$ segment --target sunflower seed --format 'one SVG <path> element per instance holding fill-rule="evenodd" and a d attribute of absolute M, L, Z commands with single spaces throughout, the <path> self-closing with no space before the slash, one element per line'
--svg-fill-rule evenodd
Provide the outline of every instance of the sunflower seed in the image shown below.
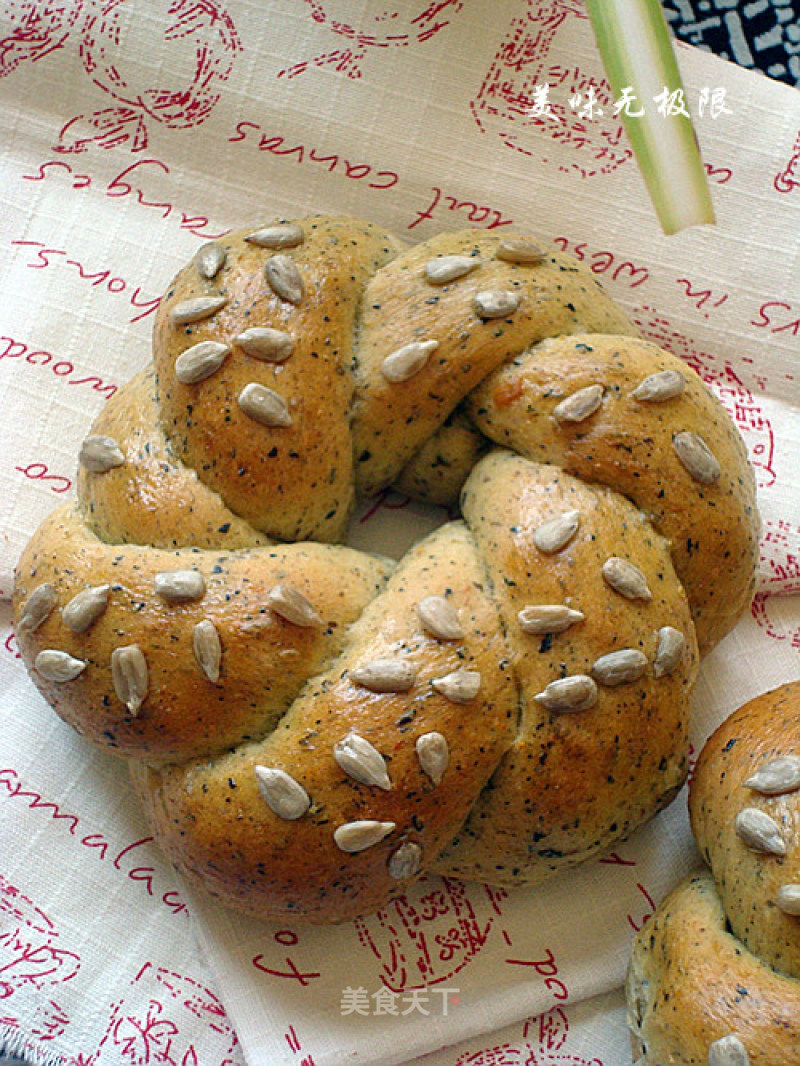
<path fill-rule="evenodd" d="M 676 629 L 670 626 L 663 626 L 658 631 L 658 641 L 656 655 L 653 664 L 653 675 L 657 679 L 671 673 L 678 665 L 682 657 L 686 642 L 684 635 Z"/>
<path fill-rule="evenodd" d="M 296 820 L 306 813 L 311 804 L 310 797 L 304 788 L 291 776 L 282 770 L 255 764 L 254 770 L 261 796 L 273 812 L 285 820 Z"/>
<path fill-rule="evenodd" d="M 668 369 L 650 375 L 642 380 L 632 394 L 633 398 L 641 402 L 661 403 L 674 398 L 680 395 L 684 390 L 686 383 L 684 376 L 676 370 Z"/>
<path fill-rule="evenodd" d="M 140 647 L 135 644 L 117 648 L 112 652 L 111 661 L 112 679 L 115 691 L 122 703 L 126 705 L 130 715 L 135 717 L 139 712 L 148 690 L 149 677 L 146 659 Z"/>
<path fill-rule="evenodd" d="M 92 472 L 103 473 L 125 463 L 125 457 L 117 441 L 110 437 L 101 435 L 88 436 L 83 442 L 79 454 L 79 463 L 86 469 Z"/>
<path fill-rule="evenodd" d="M 215 242 L 207 242 L 195 254 L 193 262 L 200 276 L 207 280 L 212 280 L 224 265 L 226 260 L 226 253 L 224 248 Z"/>
<path fill-rule="evenodd" d="M 481 673 L 460 668 L 455 671 L 431 681 L 432 687 L 438 692 L 452 702 L 460 704 L 470 703 L 475 697 L 480 689 L 481 681 Z"/>
<path fill-rule="evenodd" d="M 313 607 L 310 601 L 297 589 L 293 586 L 285 584 L 278 584 L 271 589 L 267 596 L 267 603 L 271 610 L 285 620 L 299 627 L 306 628 L 316 627 L 322 625 L 322 620 Z"/>
<path fill-rule="evenodd" d="M 412 687 L 416 679 L 416 674 L 412 664 L 401 659 L 385 658 L 380 658 L 368 662 L 351 671 L 349 676 L 353 682 L 377 693 L 406 692 Z"/>
<path fill-rule="evenodd" d="M 604 386 L 597 384 L 592 384 L 576 391 L 557 404 L 553 411 L 553 417 L 560 423 L 576 423 L 584 420 L 596 412 L 602 404 L 605 391 Z"/>
<path fill-rule="evenodd" d="M 57 603 L 58 597 L 55 587 L 49 583 L 44 583 L 36 588 L 26 600 L 18 624 L 20 629 L 24 629 L 32 632 L 39 628 L 51 614 Z"/>
<path fill-rule="evenodd" d="M 255 421 L 269 427 L 283 427 L 290 426 L 293 421 L 286 402 L 280 395 L 273 390 L 257 383 L 248 383 L 238 396 L 238 404 L 244 413 Z"/>
<path fill-rule="evenodd" d="M 413 842 L 405 842 L 390 857 L 388 863 L 388 871 L 391 877 L 397 880 L 403 880 L 415 876 L 419 871 L 421 866 L 422 850 L 420 846 Z"/>
<path fill-rule="evenodd" d="M 203 341 L 183 351 L 177 358 L 175 362 L 175 373 L 178 381 L 185 385 L 194 384 L 206 379 L 215 373 L 220 367 L 231 350 L 228 345 L 213 341 Z"/>
<path fill-rule="evenodd" d="M 592 666 L 591 671 L 592 677 L 600 683 L 608 687 L 613 687 L 638 680 L 644 672 L 648 661 L 646 656 L 638 649 L 627 648 L 609 653 L 598 658 Z"/>
<path fill-rule="evenodd" d="M 370 742 L 358 734 L 352 733 L 334 745 L 334 757 L 339 766 L 353 779 L 363 784 L 380 788 L 388 792 L 392 787 L 384 758 Z"/>
<path fill-rule="evenodd" d="M 271 363 L 282 363 L 290 357 L 294 349 L 294 341 L 289 333 L 269 327 L 253 327 L 242 332 L 234 338 L 234 342 L 249 356 Z"/>
<path fill-rule="evenodd" d="M 154 577 L 154 592 L 169 604 L 177 604 L 195 601 L 203 597 L 206 590 L 205 580 L 200 572 L 193 570 L 178 570 L 157 572 Z"/>
<path fill-rule="evenodd" d="M 575 535 L 580 525 L 580 513 L 576 510 L 569 510 L 546 521 L 535 530 L 532 537 L 534 545 L 541 551 L 547 554 L 552 554 L 561 550 L 570 542 Z"/>
<path fill-rule="evenodd" d="M 213 316 L 227 304 L 227 298 L 222 296 L 203 296 L 201 297 L 189 298 L 174 305 L 169 312 L 170 321 L 176 326 L 191 324 Z"/>
<path fill-rule="evenodd" d="M 503 318 L 517 310 L 520 304 L 520 296 L 516 293 L 505 290 L 486 290 L 476 294 L 473 300 L 473 309 L 480 318 L 485 319 Z"/>
<path fill-rule="evenodd" d="M 458 613 L 452 604 L 442 596 L 431 595 L 422 599 L 417 606 L 418 615 L 425 629 L 434 637 L 441 640 L 461 640 L 464 636 L 464 631 L 459 620 Z"/>
<path fill-rule="evenodd" d="M 423 771 L 436 787 L 440 784 L 449 763 L 449 749 L 446 739 L 440 732 L 432 731 L 419 736 L 416 741 L 415 748 L 420 766 Z"/>
<path fill-rule="evenodd" d="M 541 635 L 564 632 L 574 624 L 584 620 L 584 614 L 565 605 L 527 605 L 518 612 L 517 619 L 520 626 L 523 631 L 530 634 Z"/>
<path fill-rule="evenodd" d="M 304 240 L 304 232 L 301 226 L 295 223 L 278 223 L 261 229 L 252 233 L 245 237 L 245 241 L 264 248 L 273 249 L 293 248 L 301 244 Z"/>
<path fill-rule="evenodd" d="M 430 284 L 441 285 L 460 278 L 471 272 L 479 265 L 480 261 L 476 256 L 449 255 L 431 259 L 426 264 L 424 270 L 425 278 Z"/>
<path fill-rule="evenodd" d="M 707 1061 L 709 1066 L 749 1066 L 750 1060 L 745 1046 L 735 1034 L 730 1034 L 715 1041 L 709 1045 Z"/>
<path fill-rule="evenodd" d="M 598 697 L 597 687 L 592 678 L 586 675 L 577 674 L 558 679 L 548 684 L 544 690 L 533 697 L 549 710 L 559 713 L 581 711 L 594 705 Z"/>
<path fill-rule="evenodd" d="M 343 851 L 350 853 L 359 852 L 377 844 L 392 832 L 396 827 L 396 823 L 370 820 L 357 820 L 339 826 L 333 833 L 335 844 Z"/>
<path fill-rule="evenodd" d="M 523 239 L 510 238 L 501 241 L 496 250 L 496 258 L 507 262 L 528 265 L 542 262 L 546 256 L 545 251 L 535 242 Z"/>
<path fill-rule="evenodd" d="M 786 914 L 792 916 L 800 916 L 800 884 L 785 884 L 779 890 L 776 899 L 777 906 Z"/>
<path fill-rule="evenodd" d="M 385 358 L 381 365 L 381 372 L 384 378 L 392 384 L 406 381 L 415 375 L 424 367 L 433 351 L 437 350 L 439 343 L 435 339 L 417 342 L 412 342 L 397 349 Z"/>
<path fill-rule="evenodd" d="M 66 652 L 55 649 L 44 649 L 37 654 L 34 663 L 34 667 L 46 680 L 60 683 L 74 680 L 88 666 L 85 661 L 75 658 Z"/>
<path fill-rule="evenodd" d="M 768 795 L 777 795 L 796 791 L 800 786 L 800 757 L 790 754 L 775 758 L 760 767 L 758 771 L 744 782 L 745 786 L 760 793 Z"/>
<path fill-rule="evenodd" d="M 296 264 L 291 256 L 278 254 L 271 257 L 267 260 L 264 270 L 267 283 L 275 294 L 280 298 L 294 305 L 300 303 L 304 294 L 304 287 L 302 278 Z"/>
<path fill-rule="evenodd" d="M 195 625 L 193 631 L 193 649 L 196 661 L 209 681 L 216 684 L 219 680 L 222 648 L 218 631 L 213 622 L 205 618 Z"/>
<path fill-rule="evenodd" d="M 784 856 L 786 852 L 786 844 L 780 827 L 770 815 L 760 809 L 751 807 L 742 809 L 737 815 L 735 821 L 735 829 L 737 834 L 747 847 L 759 852 Z"/>
<path fill-rule="evenodd" d="M 677 433 L 673 438 L 673 447 L 678 458 L 691 477 L 702 484 L 710 485 L 716 482 L 721 475 L 721 468 L 717 459 L 710 450 L 704 440 L 698 435 L 688 431 Z"/>
<path fill-rule="evenodd" d="M 629 600 L 651 601 L 652 597 L 646 578 L 640 569 L 627 560 L 612 555 L 604 563 L 602 567 L 602 575 L 608 585 L 615 591 Z"/>
<path fill-rule="evenodd" d="M 79 633 L 86 631 L 103 614 L 107 607 L 110 590 L 110 585 L 104 584 L 86 589 L 76 594 L 62 610 L 62 619 L 66 626 L 74 632 Z"/>

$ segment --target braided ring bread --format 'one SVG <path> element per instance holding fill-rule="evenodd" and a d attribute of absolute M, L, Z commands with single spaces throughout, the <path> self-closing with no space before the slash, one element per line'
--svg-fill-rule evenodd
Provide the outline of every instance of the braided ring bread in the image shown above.
<path fill-rule="evenodd" d="M 625 836 L 674 797 L 686 774 L 686 712 L 700 654 L 732 627 L 752 595 L 758 534 L 752 472 L 734 425 L 694 372 L 636 333 L 588 270 L 525 239 L 481 230 L 442 235 L 409 249 L 369 222 L 315 217 L 240 231 L 202 249 L 170 286 L 156 316 L 153 364 L 108 401 L 81 450 L 77 497 L 46 519 L 20 558 L 14 595 L 19 647 L 35 684 L 60 715 L 86 737 L 127 758 L 158 840 L 177 866 L 228 904 L 264 917 L 338 921 L 379 908 L 427 871 L 508 884 L 535 882 Z M 398 564 L 340 545 L 356 502 L 397 481 L 427 499 L 461 498 L 461 516 L 415 546 Z"/>
<path fill-rule="evenodd" d="M 734 712 L 706 741 L 689 789 L 692 830 L 709 869 L 695 874 L 678 886 L 645 924 L 635 940 L 626 986 L 635 1063 L 717 1066 L 792 1066 L 800 1060 L 800 754 L 800 682 L 792 682 L 759 696 Z"/>

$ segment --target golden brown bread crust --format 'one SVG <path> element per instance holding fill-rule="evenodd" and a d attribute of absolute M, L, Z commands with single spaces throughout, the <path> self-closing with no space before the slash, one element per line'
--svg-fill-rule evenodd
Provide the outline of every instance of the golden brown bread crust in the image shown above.
<path fill-rule="evenodd" d="M 462 488 L 473 467 L 492 447 L 491 442 L 477 430 L 460 405 L 412 457 L 400 473 L 395 483 L 395 489 L 409 497 L 453 509 L 459 506 Z"/>
<path fill-rule="evenodd" d="M 683 585 L 670 558 L 670 523 L 712 497 L 729 535 L 750 522 L 740 570 L 722 573 L 702 517 L 700 551 L 716 574 L 718 597 L 741 607 L 751 589 L 754 522 L 748 465 L 722 410 L 683 366 L 651 345 L 619 336 L 606 343 L 598 331 L 633 332 L 590 273 L 563 256 L 483 230 L 442 236 L 410 250 L 370 223 L 316 217 L 233 234 L 202 252 L 174 281 L 160 307 L 154 333 L 154 370 L 137 376 L 103 411 L 82 450 L 78 505 L 62 508 L 43 524 L 19 561 L 15 593 L 18 643 L 35 683 L 61 716 L 92 740 L 134 760 L 134 776 L 158 837 L 178 866 L 230 905 L 267 917 L 336 921 L 380 907 L 428 869 L 508 883 L 535 881 L 622 838 L 670 799 L 686 774 L 686 717 L 699 654 L 690 609 L 700 601 L 689 566 Z M 398 565 L 322 541 L 341 538 L 358 495 L 385 487 L 404 472 L 420 492 L 446 498 L 481 454 L 464 492 L 464 517 L 427 538 Z M 713 436 L 689 441 L 690 472 L 662 494 L 653 467 L 672 453 L 674 437 L 703 423 Z M 655 438 L 645 464 L 648 493 L 634 506 L 633 472 L 616 458 L 631 418 L 638 434 Z M 541 444 L 507 439 L 512 399 L 538 387 L 541 416 L 518 403 L 513 419 L 549 424 Z M 736 621 L 711 596 L 697 615 L 716 618 L 708 643 Z M 529 451 L 536 462 L 495 449 L 467 423 L 465 411 L 501 444 Z M 606 352 L 586 389 L 576 358 Z M 533 382 L 541 358 L 553 394 Z M 620 467 L 620 495 L 609 472 Z"/>
<path fill-rule="evenodd" d="M 137 543 L 160 547 L 224 547 L 229 550 L 269 544 L 271 540 L 229 509 L 217 494 L 199 479 L 195 470 L 179 461 L 160 425 L 155 394 L 155 371 L 150 367 L 130 380 L 106 403 L 94 423 L 92 432 L 116 440 L 129 461 L 106 471 L 100 479 L 83 466 L 79 466 L 77 491 L 88 526 L 100 539 L 110 543 Z"/>
<path fill-rule="evenodd" d="M 154 355 L 161 422 L 176 454 L 240 516 L 267 535 L 284 540 L 340 540 L 354 503 L 353 451 L 348 424 L 354 384 L 349 369 L 362 291 L 372 273 L 398 253 L 400 243 L 376 226 L 348 219 L 310 219 L 303 222 L 304 240 L 290 252 L 303 278 L 303 297 L 296 305 L 275 295 L 264 275 L 264 249 L 245 239 L 250 230 L 238 230 L 218 242 L 226 255 L 225 266 L 211 279 L 204 278 L 192 263 L 179 273 L 159 306 L 154 331 Z M 245 357 L 227 358 L 219 370 L 201 382 L 186 385 L 175 379 L 175 358 L 191 345 L 224 337 L 227 342 L 254 328 L 290 332 L 295 346 L 289 359 L 275 363 Z M 252 432 L 252 422 L 235 402 L 242 389 L 253 381 L 274 389 L 287 399 L 292 420 L 265 450 L 263 435 Z M 176 327 L 170 320 L 170 311 L 185 300 L 216 297 L 227 302 L 214 316 Z"/>
<path fill-rule="evenodd" d="M 86 588 L 109 586 L 108 605 L 96 622 L 83 632 L 72 632 L 56 609 L 32 635 L 23 624 L 17 628 L 23 649 L 56 647 L 88 665 L 69 685 L 50 680 L 37 668 L 31 673 L 42 694 L 68 723 L 123 755 L 161 763 L 217 753 L 272 729 L 308 677 L 341 651 L 347 629 L 386 581 L 386 561 L 342 546 L 311 544 L 284 545 L 226 552 L 212 549 L 149 549 L 101 542 L 87 529 L 75 504 L 65 504 L 50 515 L 20 557 L 18 585 L 22 600 L 43 584 L 57 588 L 61 608 Z M 116 694 L 110 673 L 113 649 L 135 644 L 146 650 L 148 712 L 132 715 Z M 282 619 L 268 608 L 268 592 L 289 577 L 298 591 L 312 595 L 323 625 L 301 628 Z M 206 590 L 199 601 L 172 605 L 153 592 L 156 574 L 185 568 L 203 575 Z M 193 647 L 194 626 L 206 619 L 216 626 L 224 651 L 221 681 L 212 684 L 200 668 Z"/>
<path fill-rule="evenodd" d="M 521 352 L 549 335 L 590 331 L 624 333 L 635 332 L 624 313 L 609 299 L 590 272 L 579 269 L 571 257 L 548 249 L 534 266 L 497 257 L 505 236 L 497 231 L 469 231 L 441 234 L 406 251 L 373 276 L 365 292 L 359 337 L 357 369 L 358 398 L 355 410 L 354 445 L 358 494 L 369 495 L 397 478 L 401 470 L 464 396 L 511 354 Z M 411 341 L 428 339 L 438 342 L 424 371 L 424 389 L 419 378 L 393 386 L 379 371 L 386 354 Z M 450 283 L 433 286 L 425 283 L 425 267 L 432 259 L 447 256 L 461 257 L 481 264 L 470 273 Z M 475 313 L 474 301 L 477 293 L 507 292 L 520 303 L 510 314 L 488 318 Z"/>
<path fill-rule="evenodd" d="M 762 959 L 748 951 L 727 929 L 726 918 L 710 874 L 704 871 L 685 880 L 665 899 L 635 938 L 626 984 L 634 1066 L 795 1066 L 800 1059 L 800 982 L 772 970 Z M 727 1057 L 709 1058 L 709 1050 L 718 1040 L 734 1046 Z M 743 1047 L 748 1058 L 740 1056 Z"/>
<path fill-rule="evenodd" d="M 688 699 L 696 676 L 698 657 L 686 595 L 673 573 L 667 545 L 631 503 L 618 495 L 564 475 L 556 467 L 536 465 L 505 451 L 496 451 L 479 464 L 465 486 L 462 509 L 490 575 L 519 690 L 520 722 L 513 742 L 455 840 L 433 867 L 439 873 L 503 883 L 536 882 L 621 838 L 673 798 L 686 776 Z M 650 664 L 656 659 L 659 629 L 668 625 L 686 637 L 680 668 L 658 678 L 650 668 L 634 681 L 602 688 L 597 703 L 580 713 L 553 715 L 535 697 L 558 676 L 591 675 L 595 661 L 626 648 L 643 653 Z M 517 615 L 527 604 L 563 603 L 584 614 L 584 620 L 564 631 L 541 636 L 523 631 Z M 574 510 L 580 512 L 580 530 L 562 551 L 546 557 L 530 543 L 534 530 L 552 514 Z M 628 600 L 602 578 L 603 564 L 612 556 L 622 557 L 643 572 L 653 596 L 650 601 Z"/>
<path fill-rule="evenodd" d="M 800 757 L 800 682 L 785 684 L 745 704 L 727 719 L 708 740 L 699 759 L 690 794 L 690 813 L 693 831 L 699 847 L 714 876 L 731 930 L 750 950 L 774 968 L 800 980 L 800 921 L 776 905 L 782 885 L 800 884 L 800 780 L 791 788 L 767 795 L 745 784 L 760 770 L 782 756 Z M 770 817 L 778 827 L 786 845 L 785 854 L 767 854 L 748 846 L 736 831 L 736 819 L 742 810 L 757 810 Z"/>
<path fill-rule="evenodd" d="M 744 443 L 731 421 L 695 372 L 675 356 L 643 339 L 585 335 L 551 338 L 490 374 L 468 399 L 467 408 L 476 426 L 493 441 L 531 459 L 555 464 L 585 481 L 607 485 L 631 499 L 670 543 L 674 567 L 688 593 L 701 650 L 706 653 L 727 633 L 752 600 L 758 556 L 759 523 L 753 470 L 747 463 Z M 701 437 L 719 463 L 719 477 L 710 485 L 688 472 L 675 449 L 675 436 L 688 433 Z M 604 387 L 603 403 L 591 420 L 559 423 L 553 412 L 572 393 L 597 385 Z M 679 374 L 683 380 L 682 390 L 671 398 L 656 400 L 635 397 L 636 385 L 651 374 Z"/>
<path fill-rule="evenodd" d="M 404 843 L 419 846 L 425 866 L 439 852 L 461 822 L 515 734 L 517 713 L 516 690 L 486 579 L 471 537 L 459 523 L 443 528 L 408 553 L 380 595 L 352 628 L 345 654 L 310 682 L 274 731 L 259 743 L 243 747 L 215 762 L 150 773 L 141 790 L 160 838 L 178 863 L 203 872 L 211 889 L 255 912 L 278 918 L 298 913 L 313 920 L 328 919 L 333 907 L 338 921 L 378 908 L 412 879 L 391 877 L 388 860 Z M 251 767 L 257 762 L 282 769 L 299 779 L 314 801 L 307 817 L 284 823 L 259 800 Z M 334 745 L 353 731 L 373 744 L 385 757 L 392 786 L 388 792 L 345 776 L 331 755 Z M 415 682 L 408 692 L 376 694 L 357 687 L 348 674 L 358 664 L 397 654 L 415 669 Z M 427 634 L 418 623 L 417 604 L 424 595 L 443 594 L 457 606 L 465 638 L 444 643 Z M 355 855 L 346 855 L 334 844 L 334 827 L 362 819 L 393 823 L 397 826 L 382 842 Z M 416 739 L 434 730 L 446 738 L 452 759 L 438 787 L 423 770 L 415 750 Z M 481 699 L 466 706 L 452 702 L 433 688 L 431 682 L 460 668 L 481 674 Z M 221 799 L 236 790 L 233 807 Z"/>
<path fill-rule="evenodd" d="M 706 1065 L 792 1066 L 800 1060 L 800 910 L 795 904 L 800 890 L 800 757 L 800 681 L 783 685 L 748 702 L 721 724 L 704 745 L 690 786 L 690 815 L 697 842 L 711 869 L 686 880 L 663 902 L 635 939 L 627 983 L 627 993 L 635 1063 L 647 1064 Z M 743 834 L 760 822 L 745 814 L 744 829 L 737 832 L 737 815 L 755 810 L 773 820 L 777 839 L 767 823 L 746 839 Z M 716 1040 L 735 1045 L 728 1058 L 710 1056 L 709 1048 Z M 795 886 L 785 899 L 780 890 Z"/>

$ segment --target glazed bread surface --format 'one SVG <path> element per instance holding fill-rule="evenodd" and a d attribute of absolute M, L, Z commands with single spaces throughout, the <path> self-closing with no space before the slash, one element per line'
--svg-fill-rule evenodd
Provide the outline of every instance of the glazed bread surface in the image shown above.
<path fill-rule="evenodd" d="M 704 745 L 690 787 L 690 813 L 694 834 L 708 868 L 684 881 L 667 897 L 636 937 L 626 987 L 635 1064 L 691 1066 L 790 1066 L 800 1059 L 800 682 L 791 682 L 749 701 L 722 723 Z"/>
<path fill-rule="evenodd" d="M 621 840 L 672 799 L 687 775 L 687 710 L 700 656 L 733 626 L 752 596 L 759 533 L 752 471 L 734 425 L 695 373 L 675 357 L 642 339 L 584 266 L 525 235 L 473 230 L 440 235 L 411 248 L 370 222 L 316 216 L 239 230 L 202 248 L 165 291 L 154 328 L 153 361 L 105 405 L 81 448 L 76 501 L 57 509 L 36 532 L 18 562 L 15 590 L 16 638 L 32 679 L 59 715 L 88 739 L 127 759 L 156 837 L 179 869 L 230 905 L 265 918 L 336 922 L 379 908 L 429 871 L 511 885 L 534 883 Z M 461 512 L 396 562 L 342 545 L 358 502 L 393 485 Z"/>

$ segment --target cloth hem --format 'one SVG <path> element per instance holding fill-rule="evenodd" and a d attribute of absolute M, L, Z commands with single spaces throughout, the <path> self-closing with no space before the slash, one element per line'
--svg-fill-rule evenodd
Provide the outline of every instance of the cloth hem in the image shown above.
<path fill-rule="evenodd" d="M 0 1026 L 0 1054 L 17 1057 L 24 1060 L 27 1066 L 66 1066 L 67 1060 L 60 1054 L 34 1045 L 24 1031 L 6 1026 Z"/>

